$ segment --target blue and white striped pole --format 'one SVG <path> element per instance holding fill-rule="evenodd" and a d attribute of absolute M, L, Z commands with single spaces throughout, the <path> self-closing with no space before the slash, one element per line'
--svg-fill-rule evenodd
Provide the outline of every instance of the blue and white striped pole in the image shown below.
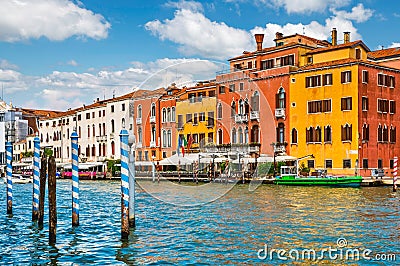
<path fill-rule="evenodd" d="M 132 228 L 136 227 L 135 226 L 135 157 L 133 152 L 134 136 L 132 133 L 128 138 L 128 144 L 130 149 L 129 158 L 129 226 Z"/>
<path fill-rule="evenodd" d="M 33 141 L 34 145 L 34 155 L 33 176 L 33 191 L 32 212 L 32 221 L 36 221 L 38 220 L 39 212 L 39 189 L 40 183 L 39 179 L 40 175 L 39 169 L 40 161 L 40 141 L 38 137 L 35 137 Z"/>
<path fill-rule="evenodd" d="M 120 135 L 121 167 L 121 235 L 122 239 L 127 239 L 129 235 L 129 164 L 128 166 L 129 158 L 128 133 L 128 132 L 125 128 L 120 131 Z"/>
<path fill-rule="evenodd" d="M 78 136 L 76 132 L 74 131 L 71 135 L 72 160 L 72 226 L 78 226 L 79 224 L 79 190 L 78 161 Z"/>
<path fill-rule="evenodd" d="M 12 200 L 13 202 L 12 187 L 13 184 L 12 179 L 12 145 L 10 142 L 6 142 L 6 146 L 5 144 L 6 150 L 6 166 L 7 186 L 7 214 L 12 214 Z"/>

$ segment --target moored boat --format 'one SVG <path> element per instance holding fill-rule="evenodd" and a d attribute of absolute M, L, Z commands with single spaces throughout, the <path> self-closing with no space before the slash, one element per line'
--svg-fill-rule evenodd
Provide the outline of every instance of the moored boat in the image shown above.
<path fill-rule="evenodd" d="M 281 166 L 281 175 L 273 182 L 278 185 L 303 186 L 319 186 L 342 187 L 360 187 L 362 180 L 362 176 L 331 176 L 327 175 L 315 176 L 311 176 L 303 177 L 298 175 L 296 167 L 290 166 Z"/>
<path fill-rule="evenodd" d="M 25 177 L 19 174 L 12 174 L 12 180 L 13 184 L 23 184 L 32 183 L 33 181 L 32 177 Z M 7 183 L 7 177 L 3 177 L 3 182 L 6 183 Z"/>

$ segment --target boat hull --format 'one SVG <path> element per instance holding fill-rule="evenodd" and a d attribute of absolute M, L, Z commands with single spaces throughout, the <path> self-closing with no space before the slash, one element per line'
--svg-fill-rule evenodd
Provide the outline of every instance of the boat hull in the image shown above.
<path fill-rule="evenodd" d="M 362 176 L 356 176 L 334 177 L 299 177 L 292 176 L 288 177 L 277 178 L 274 183 L 278 185 L 299 186 L 320 186 L 341 187 L 360 187 L 362 180 Z"/>

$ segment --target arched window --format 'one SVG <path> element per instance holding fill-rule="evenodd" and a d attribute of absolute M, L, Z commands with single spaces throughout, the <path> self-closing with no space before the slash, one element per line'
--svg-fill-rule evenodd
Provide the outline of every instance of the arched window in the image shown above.
<path fill-rule="evenodd" d="M 53 134 L 53 141 L 57 141 L 57 135 L 55 131 Z"/>
<path fill-rule="evenodd" d="M 170 122 L 171 120 L 171 109 L 169 108 L 167 108 L 167 122 Z"/>
<path fill-rule="evenodd" d="M 236 104 L 234 100 L 233 100 L 231 104 L 231 115 L 233 118 L 236 114 Z"/>
<path fill-rule="evenodd" d="M 239 104 L 239 108 L 238 112 L 240 115 L 244 114 L 245 111 L 244 100 L 240 99 L 238 103 Z"/>
<path fill-rule="evenodd" d="M 138 129 L 138 143 L 142 143 L 142 129 L 140 126 Z"/>
<path fill-rule="evenodd" d="M 43 142 L 43 134 L 41 132 L 40 137 L 40 141 Z"/>
<path fill-rule="evenodd" d="M 332 138 L 331 125 L 330 127 L 329 125 L 325 127 L 324 132 L 324 141 L 327 142 L 332 142 Z"/>
<path fill-rule="evenodd" d="M 342 132 L 341 131 L 342 135 L 341 135 L 342 137 L 342 141 L 351 141 L 352 139 L 352 125 L 347 124 L 343 126 L 341 126 Z M 381 136 L 382 138 L 382 135 Z"/>
<path fill-rule="evenodd" d="M 368 141 L 369 139 L 369 126 L 368 124 L 364 124 L 362 130 L 362 140 L 364 141 Z"/>
<path fill-rule="evenodd" d="M 167 135 L 167 139 L 168 145 L 166 146 L 171 147 L 172 147 L 172 134 L 171 130 L 168 130 Z"/>
<path fill-rule="evenodd" d="M 151 141 L 154 142 L 156 141 L 156 127 L 154 126 L 152 126 L 151 131 Z"/>
<path fill-rule="evenodd" d="M 259 143 L 259 127 L 258 125 L 254 125 L 251 130 L 251 138 L 250 142 L 255 143 Z"/>
<path fill-rule="evenodd" d="M 238 129 L 238 137 L 239 143 L 241 143 L 242 145 L 243 141 L 243 134 L 242 129 L 240 126 Z"/>
<path fill-rule="evenodd" d="M 294 128 L 293 127 L 291 134 L 291 143 L 293 144 L 297 144 L 298 142 L 297 130 Z"/>
<path fill-rule="evenodd" d="M 218 144 L 223 144 L 223 133 L 222 129 L 219 129 L 218 132 Z"/>
<path fill-rule="evenodd" d="M 80 139 L 81 137 L 81 126 L 79 126 L 78 129 L 78 135 Z"/>
<path fill-rule="evenodd" d="M 142 105 L 138 105 L 137 110 L 137 118 L 142 118 Z"/>
<path fill-rule="evenodd" d="M 98 124 L 99 134 L 99 136 L 102 136 L 102 133 L 101 126 L 102 128 L 101 124 Z"/>
<path fill-rule="evenodd" d="M 254 111 L 259 111 L 259 92 L 257 91 L 255 91 L 252 97 L 251 102 L 251 110 Z"/>
<path fill-rule="evenodd" d="M 315 130 L 315 141 L 313 142 L 321 142 L 321 130 L 320 126 L 317 126 Z"/>
<path fill-rule="evenodd" d="M 167 117 L 166 108 L 163 108 L 162 111 L 162 121 L 164 124 L 167 120 Z"/>
<path fill-rule="evenodd" d="M 247 125 L 244 132 L 244 143 L 248 143 L 249 137 L 249 131 Z"/>
<path fill-rule="evenodd" d="M 87 135 L 89 139 L 90 137 L 90 125 L 88 125 L 87 128 Z"/>
<path fill-rule="evenodd" d="M 392 143 L 396 143 L 396 127 L 392 126 L 390 128 L 390 142 Z"/>
<path fill-rule="evenodd" d="M 95 126 L 93 123 L 92 128 L 92 135 L 94 138 L 96 134 L 95 133 Z"/>
<path fill-rule="evenodd" d="M 90 147 L 89 144 L 86 148 L 86 157 L 90 157 Z"/>
<path fill-rule="evenodd" d="M 111 133 L 114 133 L 115 131 L 115 124 L 113 118 L 111 121 Z"/>
<path fill-rule="evenodd" d="M 285 127 L 284 123 L 279 123 L 277 128 L 276 129 L 276 141 L 279 143 L 284 143 L 285 141 L 284 130 L 285 132 Z"/>
<path fill-rule="evenodd" d="M 314 142 L 314 128 L 312 127 L 308 128 L 306 130 L 306 143 L 310 143 Z"/>
<path fill-rule="evenodd" d="M 121 124 L 122 128 L 125 128 L 125 118 L 122 118 Z"/>
<path fill-rule="evenodd" d="M 277 94 L 276 95 L 276 108 L 285 108 L 286 106 L 285 96 L 285 92 L 284 88 L 280 87 L 280 89 L 279 89 Z"/>
<path fill-rule="evenodd" d="M 166 130 L 162 130 L 162 147 L 165 147 L 163 148 L 167 147 L 167 135 Z"/>
<path fill-rule="evenodd" d="M 171 121 L 174 122 L 175 122 L 176 118 L 175 117 L 176 113 L 175 112 L 175 107 L 172 107 L 171 110 Z"/>
<path fill-rule="evenodd" d="M 103 156 L 102 155 L 101 142 L 100 144 L 99 142 L 98 146 L 99 156 Z"/>
<path fill-rule="evenodd" d="M 113 140 L 111 143 L 111 151 L 112 155 L 115 155 L 115 143 Z"/>
<path fill-rule="evenodd" d="M 106 156 L 106 145 L 107 144 L 103 143 L 103 156 Z"/>
<path fill-rule="evenodd" d="M 96 149 L 95 144 L 93 144 L 92 149 L 92 154 L 91 152 L 93 158 L 94 157 L 96 156 Z"/>
<path fill-rule="evenodd" d="M 388 142 L 388 127 L 385 125 L 384 124 L 383 131 L 383 140 L 384 142 Z"/>
<path fill-rule="evenodd" d="M 222 109 L 222 104 L 220 103 L 218 103 L 217 110 L 217 119 L 222 119 L 222 112 L 223 114 Z"/>
<path fill-rule="evenodd" d="M 154 117 L 156 116 L 156 108 L 155 103 L 152 103 L 151 108 L 151 116 Z"/>
<path fill-rule="evenodd" d="M 237 129 L 233 128 L 231 134 L 231 138 L 232 144 L 235 144 L 237 141 L 236 130 Z"/>
<path fill-rule="evenodd" d="M 103 134 L 106 135 L 106 124 L 104 123 L 102 124 L 103 130 Z"/>

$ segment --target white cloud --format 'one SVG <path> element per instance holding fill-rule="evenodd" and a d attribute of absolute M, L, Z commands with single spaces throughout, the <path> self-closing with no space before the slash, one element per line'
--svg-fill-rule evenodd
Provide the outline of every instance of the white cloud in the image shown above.
<path fill-rule="evenodd" d="M 356 6 L 352 8 L 351 12 L 342 11 L 338 11 L 334 9 L 332 9 L 333 14 L 337 17 L 348 20 L 352 20 L 358 22 L 358 23 L 367 21 L 373 14 L 373 10 L 364 8 L 363 3 L 362 5 L 361 3 Z"/>
<path fill-rule="evenodd" d="M 301 0 L 256 0 L 256 3 L 263 5 L 267 5 L 269 7 L 280 8 L 284 8 L 287 13 L 304 13 L 321 12 L 325 11 L 328 7 L 331 8 L 335 8 L 342 7 L 347 5 L 352 1 L 348 0 L 305 0 L 307 1 Z"/>
<path fill-rule="evenodd" d="M 198 55 L 209 58 L 221 59 L 225 59 L 234 55 L 240 54 L 246 48 L 254 46 L 251 35 L 247 31 L 231 27 L 222 22 L 211 21 L 201 13 L 186 9 L 180 9 L 176 11 L 173 19 L 167 19 L 162 22 L 158 20 L 150 21 L 145 24 L 145 28 L 157 36 L 162 40 L 169 40 L 180 45 L 179 50 L 185 55 Z"/>
<path fill-rule="evenodd" d="M 82 38 L 105 39 L 111 26 L 102 15 L 96 14 L 80 5 L 75 4 L 68 0 L 37 0 L 33 1 L 23 0 L 5 1 L 1 1 L 0 18 L 0 41 L 13 42 L 30 39 L 37 39 L 43 37 L 53 41 L 59 41 L 75 36 Z"/>
<path fill-rule="evenodd" d="M 395 48 L 400 47 L 400 43 L 396 42 L 394 42 L 387 48 Z M 379 47 L 378 49 L 377 47 L 377 50 L 382 48 L 383 47 Z"/>
<path fill-rule="evenodd" d="M 18 70 L 18 66 L 11 63 L 6 60 L 2 59 L 1 61 L 0 59 L 0 69 L 7 69 Z"/>
<path fill-rule="evenodd" d="M 67 65 L 74 66 L 78 66 L 78 64 L 75 60 L 71 60 L 67 62 Z"/>
<path fill-rule="evenodd" d="M 190 10 L 194 12 L 198 11 L 199 12 L 203 12 L 204 10 L 202 4 L 198 2 L 192 1 L 186 1 L 182 0 L 178 2 L 169 1 L 164 5 L 167 7 L 179 9 L 185 9 Z"/>

